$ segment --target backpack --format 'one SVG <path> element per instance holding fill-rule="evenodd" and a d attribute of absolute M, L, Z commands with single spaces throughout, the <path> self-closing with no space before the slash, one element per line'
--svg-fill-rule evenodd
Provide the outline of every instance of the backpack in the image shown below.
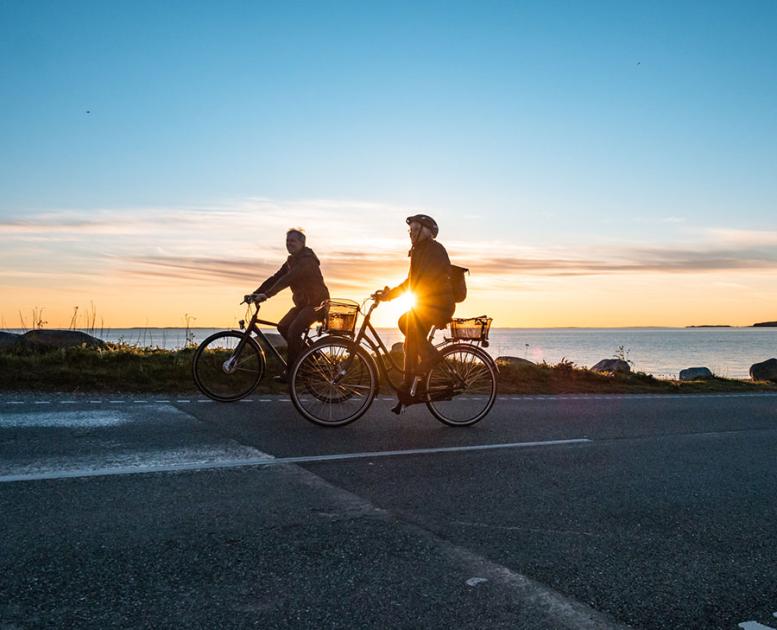
<path fill-rule="evenodd" d="M 469 269 L 450 264 L 450 273 L 449 273 L 454 301 L 457 303 L 463 302 L 467 296 L 467 290 L 465 274 L 469 273 Z"/>

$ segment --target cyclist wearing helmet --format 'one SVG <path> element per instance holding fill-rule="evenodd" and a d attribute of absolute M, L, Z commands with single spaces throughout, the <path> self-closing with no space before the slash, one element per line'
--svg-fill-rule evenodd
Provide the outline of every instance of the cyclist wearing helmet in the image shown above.
<path fill-rule="evenodd" d="M 439 229 L 435 220 L 426 214 L 417 214 L 406 218 L 412 246 L 409 252 L 410 267 L 407 279 L 393 289 L 385 288 L 381 293 L 381 299 L 386 300 L 394 299 L 409 289 L 415 295 L 415 306 L 401 317 L 398 324 L 405 337 L 404 387 L 399 393 L 399 403 L 393 410 L 398 414 L 403 406 L 412 402 L 409 392 L 415 376 L 428 372 L 440 354 L 426 338 L 433 326 L 441 327 L 449 323 L 456 309 L 450 279 L 450 262 L 446 249 L 436 239 Z"/>
<path fill-rule="evenodd" d="M 288 369 L 292 366 L 301 349 L 303 333 L 315 322 L 322 319 L 324 310 L 315 310 L 323 301 L 329 298 L 329 292 L 320 270 L 320 262 L 312 250 L 305 246 L 306 238 L 304 232 L 299 228 L 290 228 L 286 235 L 286 247 L 289 255 L 286 261 L 277 272 L 267 279 L 252 293 L 244 297 L 246 302 L 262 302 L 272 297 L 287 287 L 291 287 L 294 306 L 281 320 L 276 327 L 288 344 Z M 287 383 L 287 372 L 275 377 L 276 382 Z"/>

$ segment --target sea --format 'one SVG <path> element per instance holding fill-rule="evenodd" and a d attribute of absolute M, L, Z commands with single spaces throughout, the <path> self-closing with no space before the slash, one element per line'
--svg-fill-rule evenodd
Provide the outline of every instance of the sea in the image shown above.
<path fill-rule="evenodd" d="M 581 367 L 590 367 L 602 359 L 620 357 L 630 361 L 632 370 L 648 373 L 660 378 L 677 378 L 679 370 L 690 367 L 707 367 L 716 375 L 729 378 L 748 378 L 750 365 L 777 356 L 777 328 L 729 327 L 702 327 L 698 328 L 495 328 L 491 330 L 489 352 L 494 356 L 512 356 L 525 358 L 537 363 L 555 364 L 563 360 L 572 362 Z M 176 349 L 186 346 L 187 341 L 197 344 L 220 328 L 111 328 L 86 331 L 108 342 L 120 342 L 141 347 Z M 402 340 L 402 334 L 396 329 L 377 329 L 387 346 Z"/>

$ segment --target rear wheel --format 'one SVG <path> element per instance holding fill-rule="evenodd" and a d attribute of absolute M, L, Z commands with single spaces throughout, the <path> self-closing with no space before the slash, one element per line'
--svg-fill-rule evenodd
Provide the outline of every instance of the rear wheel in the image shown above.
<path fill-rule="evenodd" d="M 318 341 L 300 355 L 290 374 L 290 396 L 297 410 L 309 421 L 322 426 L 343 426 L 357 419 L 366 412 L 377 392 L 378 385 L 376 368 L 372 359 L 365 350 L 349 340 L 329 337 Z"/>
<path fill-rule="evenodd" d="M 442 349 L 440 359 L 429 372 L 426 379 L 427 406 L 432 414 L 440 421 L 451 426 L 470 426 L 480 421 L 493 407 L 497 393 L 497 370 L 492 358 L 482 348 L 469 344 L 455 344 Z"/>
<path fill-rule="evenodd" d="M 192 369 L 194 381 L 202 393 L 214 400 L 222 402 L 229 402 L 241 399 L 253 392 L 264 374 L 265 368 L 265 358 L 263 352 L 254 339 L 247 334 L 234 331 L 224 331 L 212 335 L 204 340 L 197 349 L 193 358 Z"/>

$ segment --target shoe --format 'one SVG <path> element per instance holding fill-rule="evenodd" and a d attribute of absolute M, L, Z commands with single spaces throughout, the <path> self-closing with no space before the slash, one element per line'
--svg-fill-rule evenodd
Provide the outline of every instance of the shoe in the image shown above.
<path fill-rule="evenodd" d="M 273 381 L 280 384 L 288 384 L 288 379 L 287 375 L 285 373 L 281 374 L 280 374 L 273 377 Z"/>

